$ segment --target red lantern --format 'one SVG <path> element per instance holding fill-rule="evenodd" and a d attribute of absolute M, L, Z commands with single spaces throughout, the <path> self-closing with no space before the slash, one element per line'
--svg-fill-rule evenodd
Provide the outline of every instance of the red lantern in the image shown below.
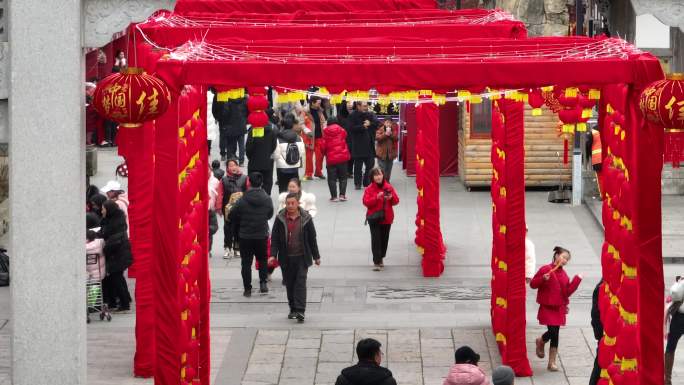
<path fill-rule="evenodd" d="M 536 88 L 530 91 L 528 95 L 528 101 L 529 105 L 533 108 L 532 113 L 533 116 L 538 116 L 542 115 L 542 107 L 545 102 L 545 100 L 540 89 Z"/>
<path fill-rule="evenodd" d="M 640 107 L 646 119 L 653 123 L 658 124 L 664 127 L 666 133 L 665 148 L 665 161 L 671 161 L 674 168 L 678 168 L 684 146 L 684 73 L 673 73 L 664 80 L 657 81 L 645 88 L 640 97 Z"/>
<path fill-rule="evenodd" d="M 94 94 L 94 107 L 105 118 L 120 123 L 122 127 L 140 127 L 144 122 L 156 119 L 165 112 L 169 105 L 171 100 L 170 90 L 162 80 L 146 73 L 141 68 L 128 68 L 122 72 L 113 74 L 99 82 Z"/>

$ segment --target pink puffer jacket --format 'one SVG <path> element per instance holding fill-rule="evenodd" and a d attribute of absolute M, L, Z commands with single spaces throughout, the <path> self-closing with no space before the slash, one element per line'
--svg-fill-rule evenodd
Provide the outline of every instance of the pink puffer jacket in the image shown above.
<path fill-rule="evenodd" d="M 491 385 L 483 371 L 477 366 L 469 364 L 454 364 L 450 370 L 448 377 L 444 380 L 443 385 Z"/>
<path fill-rule="evenodd" d="M 97 255 L 98 264 L 86 264 L 86 269 L 88 278 L 94 280 L 101 280 L 105 278 L 105 260 L 103 252 L 104 240 L 100 238 L 97 238 L 91 242 L 86 242 L 86 254 L 90 254 Z"/>

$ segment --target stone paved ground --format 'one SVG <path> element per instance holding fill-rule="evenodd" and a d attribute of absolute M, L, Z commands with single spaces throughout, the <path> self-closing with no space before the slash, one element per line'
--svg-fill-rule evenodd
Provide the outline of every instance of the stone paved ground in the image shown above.
<path fill-rule="evenodd" d="M 444 275 L 438 279 L 422 278 L 413 242 L 413 219 L 415 215 L 415 182 L 396 169 L 394 182 L 402 201 L 396 210 L 385 272 L 371 272 L 368 230 L 362 225 L 363 215 L 359 191 L 349 191 L 350 203 L 328 203 L 325 181 L 306 182 L 304 188 L 318 196 L 319 215 L 315 218 L 324 265 L 310 270 L 307 321 L 302 326 L 285 319 L 287 308 L 279 271 L 275 272 L 269 295 L 254 295 L 248 300 L 241 296 L 239 261 L 222 259 L 220 229 L 215 239 L 211 269 L 213 294 L 211 319 L 212 345 L 212 383 L 217 385 L 332 384 L 340 369 L 354 362 L 354 342 L 364 336 L 374 336 L 382 341 L 385 351 L 385 362 L 402 384 L 440 384 L 452 362 L 454 348 L 468 343 L 481 354 L 486 372 L 500 360 L 489 327 L 489 246 L 491 242 L 489 192 L 466 192 L 456 178 L 442 179 L 442 219 L 444 238 L 449 250 Z M 601 243 L 601 231 L 587 209 L 547 203 L 545 192 L 528 192 L 526 214 L 531 238 L 536 242 L 539 264 L 548 259 L 550 250 L 555 244 L 567 245 L 573 251 L 573 260 L 568 269 L 571 273 L 585 272 L 585 281 L 572 300 L 567 329 L 561 330 L 561 373 L 547 373 L 544 362 L 533 356 L 533 339 L 542 331 L 536 325 L 536 309 L 533 292 L 527 298 L 528 351 L 536 375 L 530 379 L 518 379 L 517 384 L 587 384 L 595 347 L 589 327 L 590 294 L 599 275 L 598 255 Z M 88 326 L 88 383 L 92 385 L 117 384 L 152 384 L 152 380 L 132 378 L 135 314 L 116 315 L 111 323 L 95 321 Z M 0 288 L 0 385 L 9 385 L 11 329 L 8 288 Z M 118 161 L 111 150 L 99 154 L 100 173 L 91 181 L 104 186 Z M 684 354 L 679 354 L 676 376 L 684 379 Z M 678 272 L 678 266 L 668 265 L 665 270 L 668 282 Z M 136 282 L 130 281 L 132 291 Z"/>

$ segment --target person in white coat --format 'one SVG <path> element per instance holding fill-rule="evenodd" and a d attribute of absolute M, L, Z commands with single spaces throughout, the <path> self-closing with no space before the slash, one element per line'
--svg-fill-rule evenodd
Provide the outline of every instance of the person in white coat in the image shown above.
<path fill-rule="evenodd" d="M 209 111 L 207 114 L 207 138 L 208 150 L 209 158 L 211 158 L 211 147 L 212 141 L 218 140 L 218 124 L 213 116 L 212 112 L 213 98 L 213 94 L 210 90 L 207 94 L 207 111 Z"/>
<path fill-rule="evenodd" d="M 529 284 L 534 276 L 536 272 L 536 253 L 534 244 L 527 235 L 528 233 L 528 229 L 526 226 L 525 249 L 525 279 L 527 284 Z"/>
<path fill-rule="evenodd" d="M 299 124 L 296 118 L 292 114 L 288 114 L 283 118 L 282 125 L 283 129 L 277 134 L 277 144 L 273 154 L 273 159 L 275 163 L 277 171 L 277 180 L 280 194 L 288 190 L 288 182 L 292 179 L 299 179 L 299 170 L 302 166 L 303 162 L 303 156 L 305 152 L 305 147 L 303 141 L 296 130 Z"/>
<path fill-rule="evenodd" d="M 669 328 L 667 336 L 667 342 L 665 352 L 665 385 L 672 385 L 672 372 L 674 364 L 675 353 L 677 346 L 679 340 L 684 333 L 684 279 L 678 276 L 675 283 L 671 286 L 670 291 L 672 302 L 668 310 L 666 320 L 669 320 Z"/>
<path fill-rule="evenodd" d="M 301 189 L 301 182 L 297 177 L 289 181 L 287 191 L 280 194 L 279 197 L 279 201 L 278 212 L 286 207 L 286 198 L 289 193 L 295 193 L 299 195 L 300 207 L 305 210 L 314 218 L 317 214 L 316 199 L 315 195 L 312 193 L 307 193 Z"/>

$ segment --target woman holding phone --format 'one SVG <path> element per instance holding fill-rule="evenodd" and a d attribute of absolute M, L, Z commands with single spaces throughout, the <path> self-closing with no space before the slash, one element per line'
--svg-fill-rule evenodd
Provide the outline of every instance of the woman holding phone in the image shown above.
<path fill-rule="evenodd" d="M 363 197 L 363 204 L 367 207 L 366 220 L 370 228 L 371 238 L 371 244 L 374 266 L 373 271 L 384 271 L 384 265 L 383 261 L 386 255 L 388 245 L 389 235 L 394 216 L 393 207 L 399 203 L 399 198 L 394 187 L 386 180 L 382 169 L 375 167 L 370 172 L 371 182 L 365 190 Z"/>

